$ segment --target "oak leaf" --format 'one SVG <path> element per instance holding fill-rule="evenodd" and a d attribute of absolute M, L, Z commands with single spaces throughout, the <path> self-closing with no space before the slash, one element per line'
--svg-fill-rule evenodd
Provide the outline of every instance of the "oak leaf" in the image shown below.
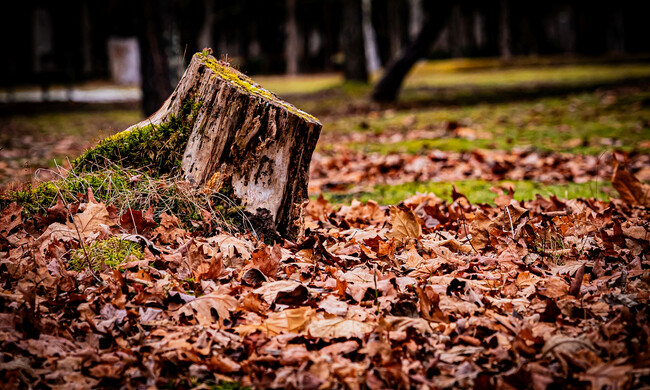
<path fill-rule="evenodd" d="M 385 235 L 396 240 L 402 242 L 410 238 L 419 239 L 422 234 L 422 228 L 417 218 L 411 209 L 403 205 L 390 206 L 390 213 L 392 225 L 393 226 L 392 231 Z"/>
<path fill-rule="evenodd" d="M 208 326 L 216 322 L 223 326 L 225 321 L 230 318 L 230 312 L 236 310 L 239 305 L 238 300 L 229 295 L 213 293 L 196 298 L 187 303 L 180 308 L 177 316 L 184 315 L 188 317 L 193 316 L 200 326 Z"/>
<path fill-rule="evenodd" d="M 612 186 L 619 192 L 621 199 L 633 205 L 639 205 L 647 207 L 650 207 L 650 185 L 641 182 L 632 174 L 627 171 L 618 164 L 616 164 L 612 178 Z"/>
<path fill-rule="evenodd" d="M 339 338 L 350 338 L 355 337 L 362 338 L 373 330 L 375 326 L 374 324 L 354 320 L 337 318 L 325 319 L 312 322 L 308 327 L 308 333 L 313 337 L 326 339 Z"/>

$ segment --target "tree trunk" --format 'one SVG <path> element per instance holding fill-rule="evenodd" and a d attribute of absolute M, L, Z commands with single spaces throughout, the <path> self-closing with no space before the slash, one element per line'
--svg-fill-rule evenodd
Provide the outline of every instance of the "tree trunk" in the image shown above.
<path fill-rule="evenodd" d="M 363 31 L 364 45 L 366 60 L 366 68 L 369 74 L 376 72 L 381 66 L 375 31 L 372 22 L 372 7 L 371 0 L 362 0 L 362 19 Z"/>
<path fill-rule="evenodd" d="M 510 60 L 512 57 L 511 47 L 510 28 L 510 7 L 509 0 L 501 0 L 500 3 L 499 31 L 499 47 L 500 55 L 503 60 Z"/>
<path fill-rule="evenodd" d="M 398 92 L 405 77 L 414 64 L 427 53 L 429 47 L 435 38 L 445 26 L 445 22 L 449 16 L 450 7 L 449 2 L 439 4 L 439 8 L 436 13 L 430 10 L 431 6 L 428 1 L 424 7 L 425 14 L 423 26 L 420 32 L 412 43 L 403 51 L 402 55 L 390 64 L 374 89 L 372 95 L 373 100 L 381 102 L 391 102 L 396 100 Z"/>
<path fill-rule="evenodd" d="M 296 0 L 287 0 L 286 3 L 287 10 L 286 15 L 285 29 L 286 33 L 285 45 L 286 73 L 289 75 L 296 75 L 298 72 L 298 61 L 299 63 L 298 52 L 299 41 L 298 34 L 298 29 L 296 17 Z"/>
<path fill-rule="evenodd" d="M 172 85 L 169 78 L 170 66 L 165 50 L 167 45 L 165 41 L 163 29 L 167 28 L 164 14 L 170 6 L 163 6 L 159 7 L 146 0 L 141 0 L 141 11 L 144 22 L 140 24 L 139 39 L 139 44 L 141 61 L 142 87 L 142 108 L 145 115 L 151 115 L 165 100 L 172 90 Z"/>
<path fill-rule="evenodd" d="M 204 52 L 195 55 L 175 90 L 153 116 L 104 141 L 75 161 L 75 168 L 100 164 L 105 159 L 118 162 L 124 166 L 155 165 L 158 171 L 173 170 L 179 165 L 185 179 L 192 184 L 227 190 L 229 195 L 244 206 L 254 227 L 268 238 L 278 233 L 291 239 L 301 234 L 303 208 L 308 199 L 309 164 L 320 133 L 321 125 L 316 118 L 279 99 L 276 95 L 260 87 L 249 78 Z"/>
<path fill-rule="evenodd" d="M 198 49 L 212 48 L 214 47 L 213 40 L 213 28 L 215 21 L 214 0 L 203 0 L 204 16 L 203 23 L 197 39 Z"/>
<path fill-rule="evenodd" d="M 362 10 L 361 0 L 346 0 L 343 5 L 343 38 L 343 49 L 345 57 L 344 68 L 344 76 L 347 81 L 356 81 L 365 83 L 368 82 L 368 74 L 366 66 L 366 59 L 363 33 Z"/>

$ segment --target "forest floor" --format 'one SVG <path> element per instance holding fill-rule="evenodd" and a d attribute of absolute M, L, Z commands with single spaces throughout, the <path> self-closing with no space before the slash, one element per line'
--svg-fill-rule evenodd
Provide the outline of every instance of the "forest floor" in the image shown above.
<path fill-rule="evenodd" d="M 650 330 L 648 326 L 650 285 L 650 177 L 650 65 L 639 63 L 516 64 L 500 68 L 492 60 L 425 62 L 408 78 L 401 103 L 385 107 L 367 102 L 368 86 L 342 85 L 334 74 L 310 79 L 259 78 L 255 80 L 322 119 L 323 132 L 312 161 L 306 236 L 301 241 L 266 244 L 253 233 L 235 233 L 212 216 L 193 221 L 167 203 L 135 206 L 132 188 L 148 188 L 166 196 L 167 181 L 147 184 L 137 175 L 128 178 L 126 192 L 107 201 L 89 191 L 74 204 L 57 203 L 35 218 L 28 218 L 16 204 L 0 214 L 0 382 L 9 387 L 76 388 L 101 387 L 237 388 L 244 386 L 284 388 L 493 388 L 548 387 L 635 388 L 650 385 Z M 57 178 L 57 169 L 85 148 L 141 119 L 135 109 L 35 113 L 0 117 L 0 183 Z"/>

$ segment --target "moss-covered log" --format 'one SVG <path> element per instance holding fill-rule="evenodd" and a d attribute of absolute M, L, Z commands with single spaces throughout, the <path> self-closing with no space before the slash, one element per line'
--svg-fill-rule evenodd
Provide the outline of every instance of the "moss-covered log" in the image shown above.
<path fill-rule="evenodd" d="M 308 199 L 307 189 L 310 160 L 320 133 L 321 125 L 317 119 L 286 102 L 259 86 L 250 78 L 204 52 L 195 55 L 175 90 L 159 110 L 149 118 L 99 143 L 96 147 L 85 152 L 74 164 L 74 170 L 87 170 L 103 166 L 106 160 L 128 167 L 147 168 L 151 171 L 163 173 L 180 169 L 185 179 L 194 184 L 222 188 L 238 198 L 249 212 L 254 225 L 264 231 L 272 230 L 286 237 L 292 238 L 300 234 L 302 226 L 302 210 Z"/>

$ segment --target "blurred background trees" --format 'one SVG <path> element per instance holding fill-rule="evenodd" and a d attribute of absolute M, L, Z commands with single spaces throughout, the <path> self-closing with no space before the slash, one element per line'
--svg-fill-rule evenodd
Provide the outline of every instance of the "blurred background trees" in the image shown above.
<path fill-rule="evenodd" d="M 248 74 L 290 74 L 341 71 L 348 80 L 366 82 L 382 65 L 385 70 L 373 94 L 376 100 L 390 101 L 396 99 L 402 79 L 419 58 L 472 57 L 501 57 L 505 62 L 514 56 L 565 54 L 578 56 L 635 54 L 648 52 L 650 48 L 639 3 L 627 0 L 604 3 L 581 0 L 551 0 L 544 2 L 519 2 L 508 0 L 473 0 L 444 2 L 427 0 L 244 0 L 227 2 L 216 0 L 107 0 L 103 1 L 70 0 L 63 2 L 38 1 L 18 2 L 12 5 L 13 11 L 3 13 L 0 29 L 3 51 L 0 61 L 0 86 L 10 89 L 20 85 L 37 84 L 46 89 L 49 84 L 69 84 L 98 79 L 109 79 L 117 83 L 139 83 L 142 87 L 144 112 L 151 113 L 169 95 L 190 55 L 209 46 L 217 57 L 223 57 Z"/>

